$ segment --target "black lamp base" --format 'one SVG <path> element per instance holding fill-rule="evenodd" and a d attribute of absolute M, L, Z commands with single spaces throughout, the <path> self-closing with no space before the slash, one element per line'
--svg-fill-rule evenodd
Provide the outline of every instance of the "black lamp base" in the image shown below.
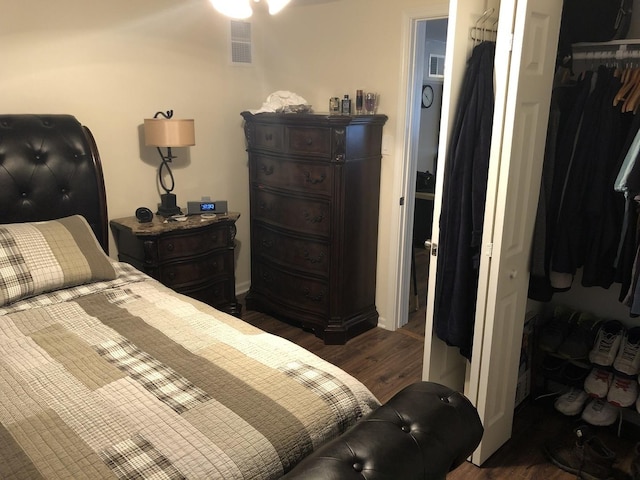
<path fill-rule="evenodd" d="M 177 206 L 176 199 L 176 195 L 170 193 L 160 194 L 161 200 L 161 204 L 159 204 L 157 214 L 164 217 L 167 217 L 178 214 L 182 214 L 181 209 Z"/>

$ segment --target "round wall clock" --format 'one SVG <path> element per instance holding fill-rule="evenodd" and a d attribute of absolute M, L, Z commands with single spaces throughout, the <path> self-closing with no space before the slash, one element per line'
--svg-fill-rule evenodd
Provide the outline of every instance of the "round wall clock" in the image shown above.
<path fill-rule="evenodd" d="M 431 85 L 424 85 L 422 91 L 422 107 L 424 108 L 428 108 L 432 105 L 434 98 L 434 93 L 433 89 Z"/>

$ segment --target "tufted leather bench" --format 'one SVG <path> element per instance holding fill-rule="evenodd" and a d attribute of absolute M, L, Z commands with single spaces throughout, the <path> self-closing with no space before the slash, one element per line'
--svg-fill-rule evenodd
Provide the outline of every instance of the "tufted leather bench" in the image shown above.
<path fill-rule="evenodd" d="M 483 434 L 483 428 L 476 409 L 464 395 L 438 384 L 429 382 L 420 382 L 407 387 L 338 438 L 324 445 L 301 462 L 282 479 L 289 480 L 297 479 L 314 480 L 410 480 L 414 479 L 437 480 L 444 479 L 449 471 L 460 465 L 476 448 Z"/>
<path fill-rule="evenodd" d="M 4 186 L 0 193 L 0 223 L 50 220 L 78 213 L 82 214 L 92 227 L 103 248 L 107 251 L 108 241 L 106 198 L 98 152 L 92 133 L 71 115 L 0 114 L 0 184 Z"/>

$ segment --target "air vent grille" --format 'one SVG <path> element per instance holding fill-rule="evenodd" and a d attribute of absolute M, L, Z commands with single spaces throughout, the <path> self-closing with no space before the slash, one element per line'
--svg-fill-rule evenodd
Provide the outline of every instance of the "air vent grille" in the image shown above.
<path fill-rule="evenodd" d="M 231 61 L 235 64 L 252 64 L 252 59 L 251 28 L 251 23 L 247 22 L 231 20 L 230 24 L 231 54 Z"/>

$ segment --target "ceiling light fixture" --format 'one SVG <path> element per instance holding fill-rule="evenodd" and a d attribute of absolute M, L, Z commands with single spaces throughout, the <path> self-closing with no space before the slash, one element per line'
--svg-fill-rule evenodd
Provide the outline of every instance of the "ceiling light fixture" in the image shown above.
<path fill-rule="evenodd" d="M 251 2 L 259 4 L 260 0 L 210 0 L 211 3 L 217 11 L 229 17 L 239 19 L 244 19 L 250 17 L 252 14 Z M 291 0 L 265 0 L 268 6 L 269 14 L 274 15 L 281 11 Z"/>

